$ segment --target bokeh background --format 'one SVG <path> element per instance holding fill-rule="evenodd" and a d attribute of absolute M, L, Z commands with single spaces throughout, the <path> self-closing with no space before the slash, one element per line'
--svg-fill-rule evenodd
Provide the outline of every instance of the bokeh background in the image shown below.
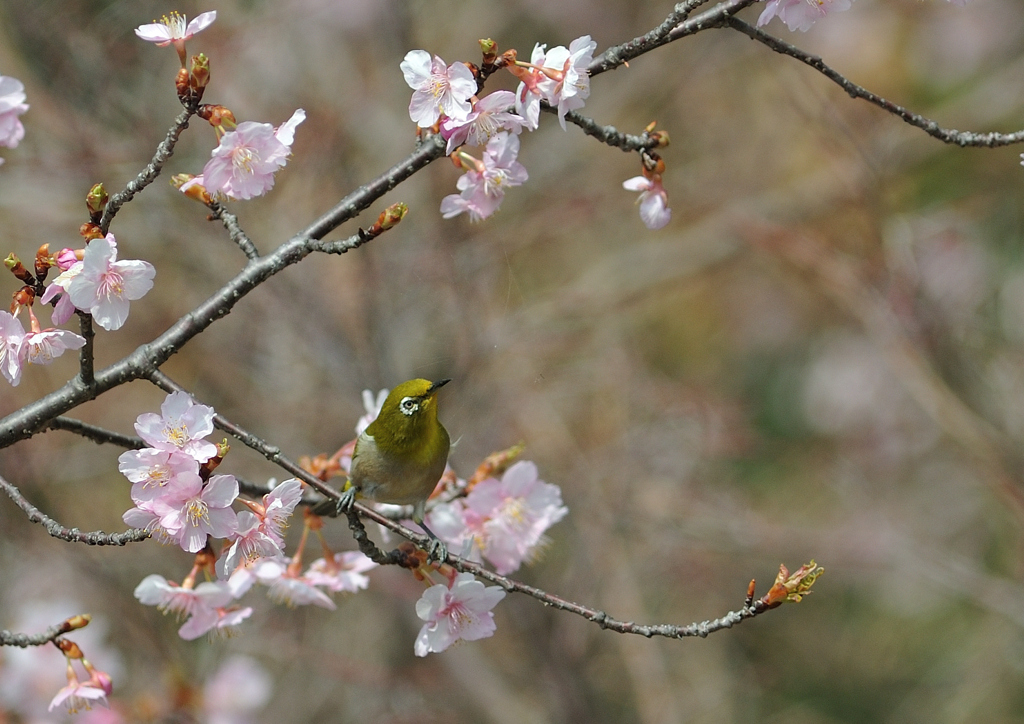
<path fill-rule="evenodd" d="M 382 722 L 1000 722 L 1024 718 L 1023 470 L 1016 451 L 1024 436 L 1024 275 L 1019 148 L 950 148 L 842 91 L 817 73 L 730 30 L 712 30 L 661 49 L 594 80 L 587 115 L 635 134 L 653 119 L 671 135 L 665 179 L 675 218 L 659 233 L 645 230 L 622 180 L 639 173 L 638 158 L 558 127 L 550 115 L 522 144 L 530 182 L 509 192 L 499 213 L 481 224 L 439 218 L 439 200 L 454 191 L 458 172 L 442 159 L 387 196 L 357 222 L 367 227 L 387 204 L 405 200 L 411 213 L 396 230 L 351 254 L 311 257 L 267 282 L 163 368 L 204 402 L 295 457 L 333 451 L 353 434 L 364 387 L 378 390 L 414 376 L 455 378 L 441 399 L 442 419 L 458 442 L 450 462 L 466 477 L 487 453 L 521 441 L 545 480 L 559 485 L 571 514 L 553 529 L 545 557 L 518 575 L 531 583 L 628 620 L 685 624 L 739 608 L 751 577 L 764 593 L 782 561 L 792 568 L 814 558 L 828 570 L 808 599 L 704 640 L 668 641 L 618 635 L 515 595 L 498 605 L 496 636 L 421 659 L 412 656 L 420 585 L 404 570 L 375 570 L 369 591 L 337 600 L 338 610 L 280 608 L 251 592 L 255 615 L 232 640 L 182 642 L 175 621 L 135 602 L 131 590 L 150 572 L 180 581 L 191 565 L 188 554 L 150 542 L 121 549 L 89 549 L 56 541 L 0 499 L 0 628 L 33 631 L 85 610 L 97 621 L 78 637 L 91 661 L 115 675 L 115 706 L 127 721 Z M 1 251 L 30 259 L 39 244 L 75 245 L 87 189 L 100 180 L 116 191 L 144 165 L 176 114 L 175 53 L 137 40 L 132 28 L 166 12 L 218 10 L 218 22 L 188 45 L 213 61 L 206 101 L 227 104 L 239 119 L 281 123 L 299 106 L 307 110 L 291 160 L 268 197 L 231 205 L 259 249 L 270 251 L 353 189 L 404 157 L 415 143 L 399 62 L 410 48 L 477 62 L 483 36 L 528 55 L 535 41 L 563 45 L 588 32 L 602 49 L 653 29 L 672 7 L 663 1 L 250 0 L 185 2 L 0 1 L 0 72 L 23 80 L 29 97 L 26 140 L 0 166 Z M 976 0 L 964 9 L 940 0 L 862 0 L 802 35 L 775 21 L 768 30 L 817 54 L 856 82 L 955 129 L 1014 131 L 1024 126 L 1024 8 L 1015 0 Z M 117 333 L 97 333 L 98 364 L 109 364 L 160 333 L 234 274 L 245 260 L 220 227 L 161 179 L 120 213 L 113 227 L 123 257 L 148 259 L 158 269 L 155 287 Z M 52 431 L 0 452 L 0 472 L 45 511 L 71 527 L 117 531 L 130 501 L 113 449 Z M 60 655 L 0 652 L 0 722 L 64 721 L 43 709 L 64 679 Z M 157 410 L 164 393 L 137 381 L 75 411 L 75 416 L 128 434 L 138 413 Z M 29 367 L 19 387 L 0 389 L 2 415 L 60 386 L 77 368 L 70 354 L 50 367 Z M 198 173 L 216 139 L 198 120 L 188 129 L 166 171 Z M 224 469 L 258 482 L 283 474 L 236 443 Z M 339 549 L 353 546 L 342 525 L 332 524 L 326 535 Z M 234 693 L 240 708 L 218 712 L 218 685 Z M 487 86 L 515 88 L 510 75 Z"/>

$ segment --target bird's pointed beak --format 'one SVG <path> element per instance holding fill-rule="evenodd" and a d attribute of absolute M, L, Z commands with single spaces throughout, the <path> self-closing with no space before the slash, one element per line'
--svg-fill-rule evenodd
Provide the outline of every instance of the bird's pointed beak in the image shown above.
<path fill-rule="evenodd" d="M 427 397 L 433 396 L 438 390 L 446 384 L 452 380 L 450 379 L 444 379 L 439 381 L 433 382 L 426 392 Z"/>

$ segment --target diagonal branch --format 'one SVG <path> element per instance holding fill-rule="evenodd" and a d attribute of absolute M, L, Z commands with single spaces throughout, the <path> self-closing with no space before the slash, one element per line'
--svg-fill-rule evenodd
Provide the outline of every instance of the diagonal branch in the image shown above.
<path fill-rule="evenodd" d="M 25 512 L 30 522 L 42 524 L 51 536 L 55 537 L 68 542 L 74 542 L 100 546 L 111 545 L 123 546 L 129 543 L 145 540 L 150 537 L 150 532 L 140 529 L 129 529 L 122 533 L 108 533 L 100 531 L 88 532 L 82 532 L 76 528 L 68 528 L 42 513 L 25 498 L 17 487 L 0 477 L 0 489 L 11 498 L 20 509 Z"/>
<path fill-rule="evenodd" d="M 838 85 L 851 97 L 863 99 L 896 116 L 943 142 L 964 147 L 1000 147 L 1024 142 L 1024 130 L 1008 134 L 994 133 L 976 133 L 942 128 L 936 122 L 889 101 L 852 82 L 828 65 L 820 58 L 766 33 L 735 17 L 730 17 L 723 23 L 758 41 L 778 53 L 790 56 L 817 70 Z"/>
<path fill-rule="evenodd" d="M 74 433 L 100 444 L 110 443 L 128 449 L 140 449 L 146 446 L 140 437 L 125 435 L 69 417 L 58 416 L 46 424 L 43 430 L 61 430 Z"/>

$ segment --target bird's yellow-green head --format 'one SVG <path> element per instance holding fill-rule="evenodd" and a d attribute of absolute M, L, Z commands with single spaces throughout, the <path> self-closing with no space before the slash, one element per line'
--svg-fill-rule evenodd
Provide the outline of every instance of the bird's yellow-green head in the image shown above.
<path fill-rule="evenodd" d="M 448 438 L 437 418 L 437 391 L 450 380 L 446 379 L 435 382 L 423 379 L 413 379 L 400 384 L 391 391 L 385 401 L 377 418 L 367 428 L 366 433 L 374 438 L 377 446 L 384 452 L 394 454 L 406 454 L 429 457 L 430 449 L 435 446 L 447 446 Z"/>

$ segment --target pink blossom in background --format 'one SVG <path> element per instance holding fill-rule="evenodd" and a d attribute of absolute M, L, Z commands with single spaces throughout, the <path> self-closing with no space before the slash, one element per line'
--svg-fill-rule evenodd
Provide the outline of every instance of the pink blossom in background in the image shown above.
<path fill-rule="evenodd" d="M 25 104 L 26 97 L 23 84 L 15 78 L 0 75 L 0 147 L 15 148 L 25 136 L 25 129 L 18 116 L 24 114 L 30 107 Z M 4 162 L 0 158 L 0 163 Z"/>
<path fill-rule="evenodd" d="M 289 571 L 289 561 L 264 559 L 257 562 L 251 569 L 257 581 L 268 587 L 268 596 L 272 601 L 292 607 L 302 605 L 314 605 L 334 611 L 337 607 L 332 600 L 305 578 Z"/>
<path fill-rule="evenodd" d="M 654 181 L 644 176 L 636 176 L 623 182 L 623 189 L 641 192 L 638 200 L 640 215 L 643 222 L 649 229 L 656 230 L 664 227 L 671 219 L 671 210 L 668 206 L 667 193 L 662 184 L 660 175 Z"/>
<path fill-rule="evenodd" d="M 194 458 L 202 464 L 217 454 L 216 445 L 202 439 L 213 431 L 214 410 L 210 407 L 198 404 L 186 392 L 178 391 L 168 395 L 161 405 L 161 414 L 145 413 L 139 415 L 135 424 L 135 430 L 149 446 L 161 450 L 182 452 Z"/>
<path fill-rule="evenodd" d="M 194 640 L 207 633 L 216 633 L 229 634 L 231 630 L 238 626 L 251 616 L 253 611 L 251 607 L 240 608 L 236 607 L 230 608 L 216 607 L 217 608 L 199 608 L 179 629 L 178 634 L 184 640 Z"/>
<path fill-rule="evenodd" d="M 270 701 L 273 690 L 273 678 L 253 658 L 237 654 L 227 658 L 212 676 L 208 678 L 204 688 L 202 699 L 203 716 L 200 720 L 206 724 L 246 724 L 257 720 L 251 716 L 264 707 Z"/>
<path fill-rule="evenodd" d="M 216 11 L 210 11 L 199 14 L 189 23 L 186 17 L 176 12 L 172 12 L 154 23 L 141 25 L 133 31 L 140 38 L 149 42 L 153 42 L 162 47 L 171 44 L 183 43 L 212 24 L 215 20 L 217 15 Z"/>
<path fill-rule="evenodd" d="M 69 661 L 68 666 L 68 684 L 57 692 L 49 706 L 49 711 L 62 706 L 71 714 L 90 709 L 93 703 L 100 703 L 106 706 L 108 705 L 106 700 L 107 692 L 100 688 L 91 680 L 80 683 Z"/>
<path fill-rule="evenodd" d="M 333 592 L 339 592 L 343 591 L 354 592 L 368 588 L 369 579 L 363 573 L 378 566 L 361 551 L 347 551 L 335 554 L 332 561 L 322 558 L 314 561 L 304 575 L 305 579 L 313 585 L 323 587 Z"/>
<path fill-rule="evenodd" d="M 124 324 L 129 312 L 129 302 L 141 298 L 152 288 L 155 269 L 149 262 L 134 260 L 117 261 L 116 240 L 111 233 L 104 238 L 91 240 L 86 247 L 81 270 L 67 283 L 67 291 L 74 306 L 80 310 L 89 312 L 100 326 L 107 330 L 117 330 Z"/>
<path fill-rule="evenodd" d="M 380 390 L 375 398 L 371 390 L 365 389 L 362 393 L 362 400 L 366 413 L 358 419 L 356 426 L 355 431 L 357 437 L 377 418 L 390 390 L 384 389 Z"/>
<path fill-rule="evenodd" d="M 565 116 L 568 111 L 583 108 L 590 93 L 589 76 L 587 67 L 593 60 L 593 52 L 598 44 L 587 35 L 573 40 L 568 49 L 562 46 L 557 46 L 546 52 L 542 66 L 560 79 L 549 78 L 540 86 L 548 103 L 557 108 L 559 121 L 564 131 L 566 129 Z"/>
<path fill-rule="evenodd" d="M 44 365 L 50 364 L 67 350 L 77 350 L 85 345 L 85 339 L 79 335 L 67 330 L 57 329 L 48 329 L 29 333 L 23 339 L 21 352 L 26 363 Z"/>
<path fill-rule="evenodd" d="M 759 17 L 757 23 L 759 27 L 767 24 L 773 17 L 778 17 L 786 24 L 790 31 L 807 31 L 818 20 L 831 13 L 845 11 L 851 7 L 852 0 L 768 0 L 765 8 Z"/>
<path fill-rule="evenodd" d="M 0 311 L 0 372 L 12 386 L 17 386 L 20 381 L 22 366 L 22 358 L 21 349 L 26 333 L 21 322 L 7 311 Z"/>
<path fill-rule="evenodd" d="M 426 590 L 416 604 L 416 614 L 425 622 L 416 639 L 414 646 L 415 655 L 423 657 L 432 652 L 441 652 L 460 639 L 471 641 L 492 636 L 496 628 L 491 610 L 505 595 L 505 591 L 497 586 L 486 587 L 469 573 L 460 573 L 454 579 L 450 588 L 443 584 L 433 586 Z"/>
<path fill-rule="evenodd" d="M 296 127 L 306 119 L 305 110 L 297 109 L 290 119 L 276 129 L 268 123 L 248 122 L 239 123 L 235 130 L 224 134 L 218 146 L 211 153 L 211 158 L 205 165 L 202 175 L 202 183 L 210 194 L 220 193 L 230 198 L 244 200 L 264 194 L 274 186 L 276 171 L 285 166 L 290 155 Z"/>
<path fill-rule="evenodd" d="M 464 120 L 472 110 L 469 100 L 477 91 L 477 83 L 468 67 L 459 61 L 447 67 L 441 57 L 431 55 L 423 50 L 408 51 L 400 66 L 406 82 L 414 91 L 409 107 L 410 118 L 421 128 L 428 128 L 434 125 L 442 114 L 457 120 Z"/>
<path fill-rule="evenodd" d="M 509 91 L 501 90 L 492 93 L 474 103 L 470 113 L 462 120 L 446 117 L 441 123 L 440 129 L 442 135 L 447 141 L 446 153 L 450 155 L 458 146 L 465 144 L 476 146 L 484 145 L 493 137 L 503 130 L 518 134 L 526 123 L 525 119 L 506 110 L 515 104 L 515 94 Z"/>

